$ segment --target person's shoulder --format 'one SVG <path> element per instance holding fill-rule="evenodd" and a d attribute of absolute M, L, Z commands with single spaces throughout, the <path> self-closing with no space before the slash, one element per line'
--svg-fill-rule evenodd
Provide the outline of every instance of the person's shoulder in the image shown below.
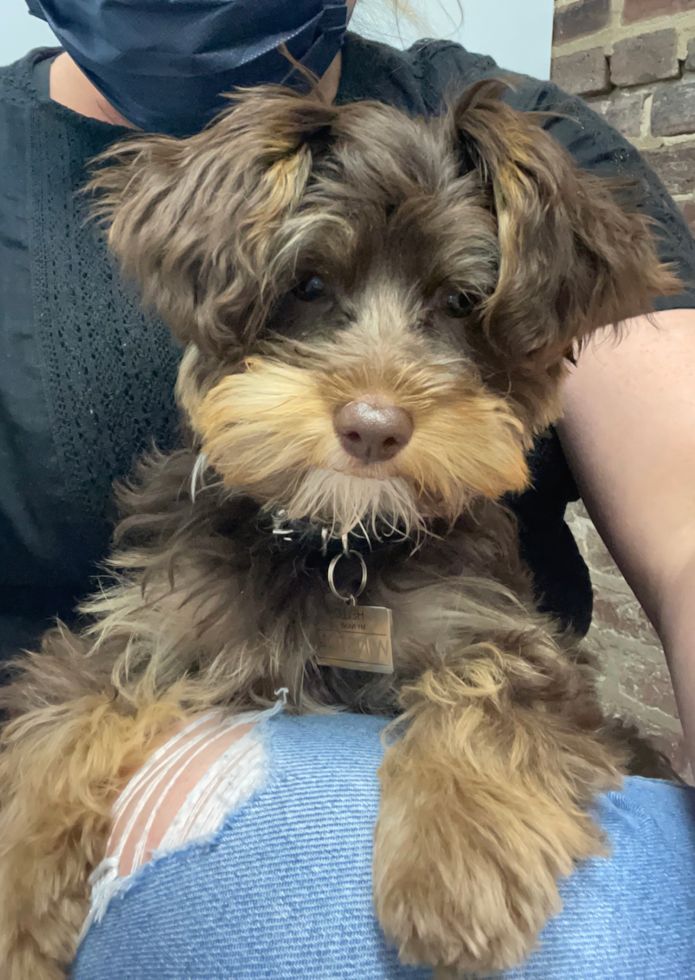
<path fill-rule="evenodd" d="M 403 52 L 403 57 L 412 67 L 413 72 L 423 81 L 425 87 L 431 91 L 436 101 L 448 101 L 475 83 L 487 79 L 501 79 L 507 83 L 508 87 L 504 99 L 521 111 L 552 111 L 554 107 L 565 103 L 569 97 L 552 83 L 503 68 L 491 56 L 470 51 L 457 42 L 442 40 L 422 39 Z"/>
<path fill-rule="evenodd" d="M 7 104 L 29 105 L 39 100 L 38 93 L 33 81 L 34 70 L 38 63 L 57 53 L 57 49 L 47 48 L 38 48 L 29 52 L 23 57 L 14 62 L 0 67 L 0 102 Z"/>
<path fill-rule="evenodd" d="M 509 86 L 503 96 L 504 100 L 519 111 L 543 112 L 548 120 L 566 117 L 572 122 L 585 125 L 588 119 L 598 118 L 585 101 L 563 91 L 553 82 L 504 68 L 490 56 L 469 51 L 461 45 L 451 41 L 422 39 L 402 53 L 402 57 L 436 99 L 450 99 L 477 82 L 487 79 L 501 79 Z"/>
<path fill-rule="evenodd" d="M 422 39 L 403 52 L 403 57 L 410 65 L 415 76 L 421 80 L 427 101 L 431 103 L 432 110 L 437 110 L 443 100 L 479 80 L 504 74 L 492 57 L 471 52 L 458 43 L 444 40 Z"/>
<path fill-rule="evenodd" d="M 343 50 L 344 74 L 341 101 L 377 98 L 416 113 L 436 114 L 472 84 L 488 78 L 505 79 L 511 85 L 507 97 L 516 108 L 523 110 L 550 109 L 554 102 L 562 102 L 563 94 L 550 83 L 503 69 L 491 56 L 470 51 L 455 41 L 436 39 L 421 39 L 405 50 L 348 33 Z"/>
<path fill-rule="evenodd" d="M 438 114 L 467 88 L 479 81 L 496 78 L 504 79 L 520 91 L 520 108 L 534 101 L 535 87 L 541 84 L 525 76 L 516 75 L 499 66 L 492 56 L 470 51 L 460 44 L 449 40 L 433 39 L 421 39 L 404 51 L 399 53 L 403 63 L 416 79 L 426 111 L 430 114 Z"/>
<path fill-rule="evenodd" d="M 491 57 L 470 52 L 457 43 L 445 40 L 421 39 L 405 50 L 349 33 L 346 37 L 343 48 L 343 67 L 339 97 L 340 102 L 374 99 L 394 105 L 410 114 L 435 115 L 441 112 L 449 97 L 481 78 L 497 74 L 501 71 Z"/>

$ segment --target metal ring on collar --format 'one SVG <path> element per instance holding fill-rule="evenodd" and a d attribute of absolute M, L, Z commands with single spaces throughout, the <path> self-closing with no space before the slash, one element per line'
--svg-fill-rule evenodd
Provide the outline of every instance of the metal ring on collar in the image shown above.
<path fill-rule="evenodd" d="M 327 574 L 329 586 L 331 591 L 334 596 L 344 602 L 354 605 L 357 599 L 365 590 L 368 576 L 366 564 L 361 553 L 355 550 L 351 550 L 347 554 L 339 553 L 333 557 L 329 565 Z M 339 561 L 345 557 L 354 557 L 359 560 L 361 567 L 361 581 L 356 593 L 346 596 L 341 594 L 336 587 L 334 577 L 336 567 Z"/>

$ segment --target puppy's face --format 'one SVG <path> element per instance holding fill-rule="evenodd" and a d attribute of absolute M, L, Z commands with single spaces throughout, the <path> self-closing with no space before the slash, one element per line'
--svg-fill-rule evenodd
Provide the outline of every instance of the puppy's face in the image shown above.
<path fill-rule="evenodd" d="M 474 495 L 497 497 L 527 485 L 525 456 L 534 436 L 558 416 L 558 387 L 573 349 L 594 327 L 649 311 L 651 298 L 678 285 L 657 261 L 645 219 L 618 206 L 608 185 L 579 171 L 534 120 L 516 113 L 500 100 L 497 83 L 474 87 L 446 116 L 426 123 L 376 103 L 328 108 L 274 88 L 248 94 L 213 127 L 187 141 L 152 136 L 123 145 L 93 183 L 103 192 L 112 246 L 151 302 L 188 346 L 179 377 L 179 397 L 208 462 L 227 484 L 297 518 L 316 518 L 340 534 L 361 525 L 369 533 L 381 522 L 414 530 L 436 515 L 454 519 Z"/>

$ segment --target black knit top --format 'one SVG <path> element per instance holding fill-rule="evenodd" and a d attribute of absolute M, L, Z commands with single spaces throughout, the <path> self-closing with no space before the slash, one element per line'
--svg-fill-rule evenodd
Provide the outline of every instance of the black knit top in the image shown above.
<path fill-rule="evenodd" d="M 126 131 L 81 116 L 49 100 L 48 67 L 56 50 L 39 50 L 0 71 L 0 656 L 32 640 L 52 616 L 68 617 L 76 599 L 88 591 L 100 560 L 106 555 L 113 518 L 111 483 L 128 473 L 134 456 L 155 441 L 163 449 L 175 444 L 177 424 L 172 391 L 180 353 L 163 324 L 142 314 L 135 295 L 120 284 L 117 272 L 93 226 L 85 224 L 87 205 L 77 192 L 85 182 L 87 162 Z M 587 571 L 563 518 L 567 502 L 577 493 L 555 434 L 538 442 L 532 461 L 535 488 L 512 502 L 521 520 L 522 548 L 534 572 L 540 603 L 582 633 L 588 628 L 591 614 L 591 588 Z M 493 61 L 448 42 L 421 42 L 405 53 L 347 35 L 338 102 L 376 98 L 414 114 L 437 113 L 446 94 L 486 75 L 499 73 Z M 643 180 L 648 191 L 645 206 L 661 225 L 662 258 L 675 261 L 685 281 L 695 282 L 695 245 L 677 209 L 635 150 L 579 100 L 564 95 L 550 83 L 525 80 L 509 98 L 518 108 L 558 111 L 544 125 L 585 167 L 604 173 L 632 174 Z M 659 301 L 658 308 L 695 307 L 695 292 Z"/>

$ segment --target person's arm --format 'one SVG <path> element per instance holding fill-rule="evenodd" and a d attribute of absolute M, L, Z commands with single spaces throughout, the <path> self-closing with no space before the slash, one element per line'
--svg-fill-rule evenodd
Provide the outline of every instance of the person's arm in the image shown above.
<path fill-rule="evenodd" d="M 624 327 L 619 343 L 612 328 L 601 332 L 580 357 L 564 388 L 565 418 L 558 428 L 564 449 L 588 511 L 616 561 L 656 629 L 665 648 L 691 761 L 695 772 L 695 309 L 667 310 L 650 319 L 641 316 Z"/>

